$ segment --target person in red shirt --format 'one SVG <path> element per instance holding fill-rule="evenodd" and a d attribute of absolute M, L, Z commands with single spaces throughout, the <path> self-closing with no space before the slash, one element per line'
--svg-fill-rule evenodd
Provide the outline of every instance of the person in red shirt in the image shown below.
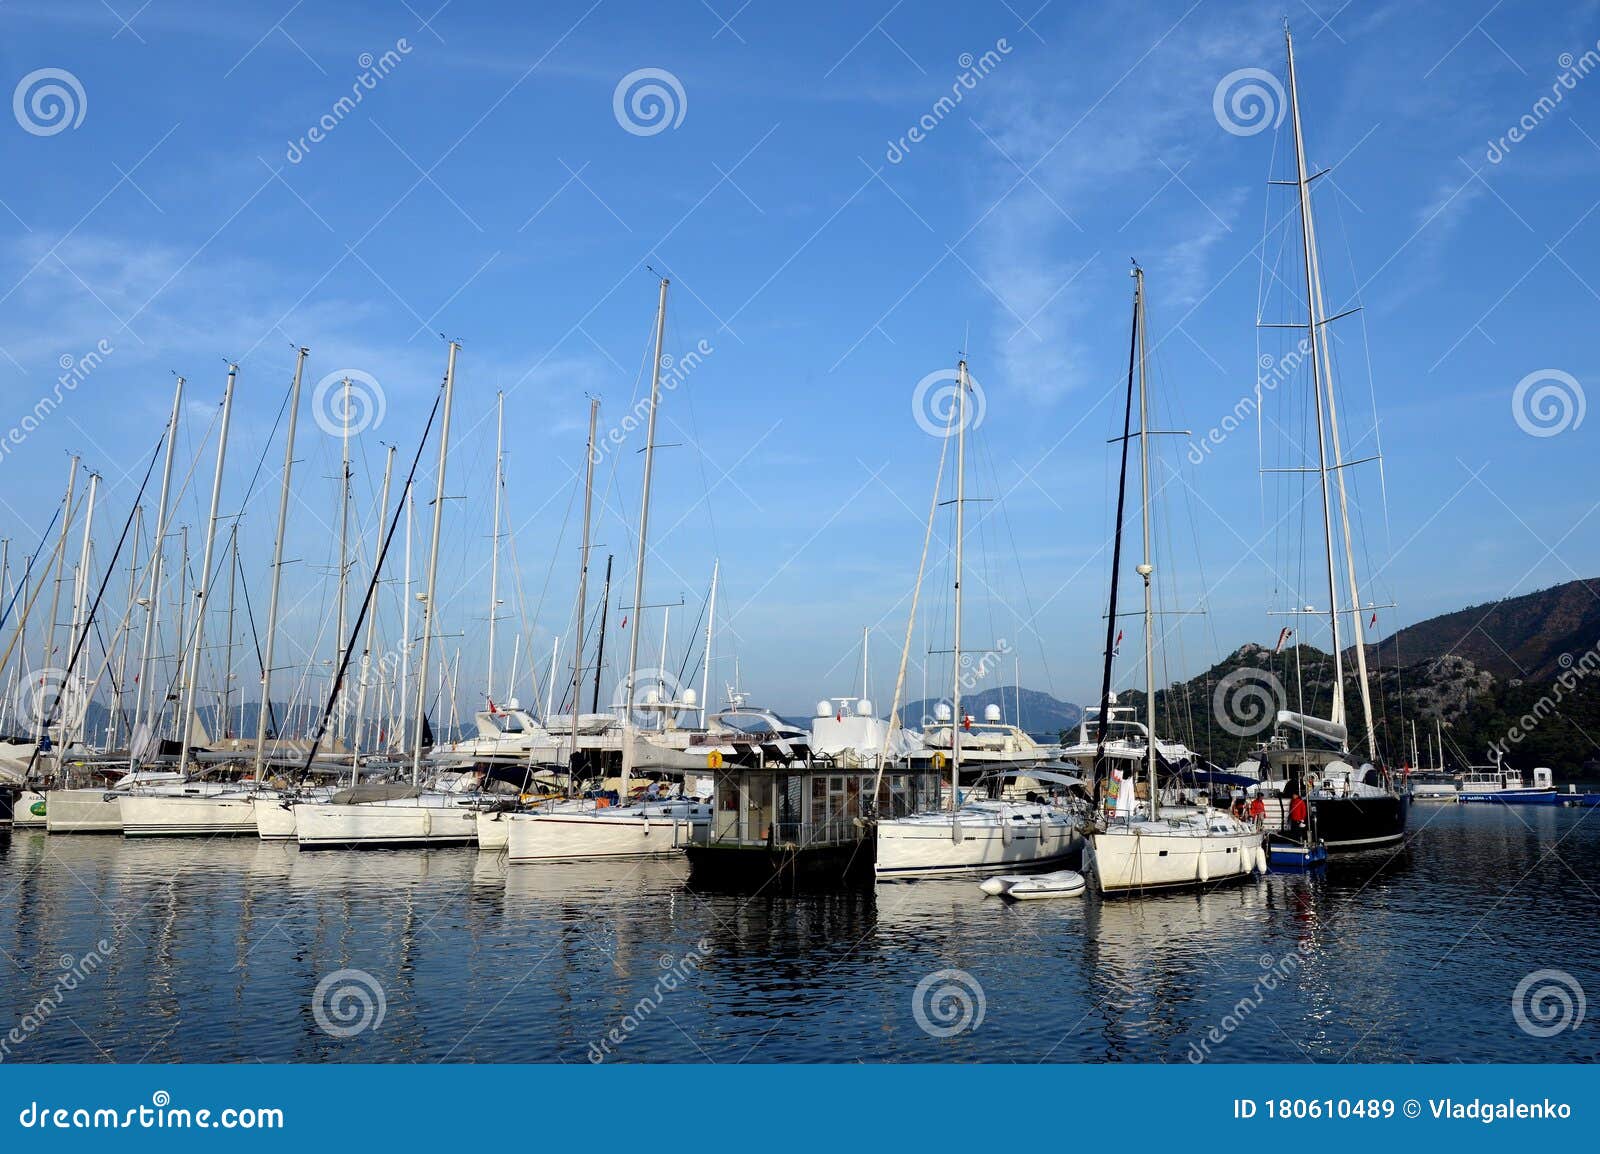
<path fill-rule="evenodd" d="M 1266 808 L 1263 798 L 1258 794 L 1250 804 L 1249 811 L 1250 817 L 1257 828 L 1261 828 L 1264 824 Z"/>
<path fill-rule="evenodd" d="M 1304 832 L 1308 813 L 1307 804 L 1304 798 L 1297 794 L 1291 800 L 1289 811 L 1291 830 L 1295 832 Z"/>

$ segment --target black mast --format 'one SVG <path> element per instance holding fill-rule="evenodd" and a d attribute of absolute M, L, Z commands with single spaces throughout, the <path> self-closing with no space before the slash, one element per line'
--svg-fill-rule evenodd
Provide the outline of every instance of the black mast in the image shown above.
<path fill-rule="evenodd" d="M 598 713 L 607 614 L 611 581 L 613 555 L 608 555 L 597 644 L 597 653 L 593 684 L 591 712 Z M 576 701 L 573 708 L 577 708 Z"/>
<path fill-rule="evenodd" d="M 1117 623 L 1117 609 L 1131 422 L 1135 367 L 1137 362 L 1140 289 L 1136 286 L 1130 344 L 1130 351 L 1118 491 L 1104 658 L 1102 691 L 1100 700 L 1092 796 L 1095 813 L 1099 812 L 1103 776 L 1102 771 L 1112 689 L 1113 661 Z"/>

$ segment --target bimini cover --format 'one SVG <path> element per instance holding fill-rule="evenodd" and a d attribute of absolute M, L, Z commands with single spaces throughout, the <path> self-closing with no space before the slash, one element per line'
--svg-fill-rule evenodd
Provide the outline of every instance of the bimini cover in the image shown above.
<path fill-rule="evenodd" d="M 1080 788 L 1085 785 L 1081 778 L 1054 771 L 1035 768 L 1007 770 L 999 776 L 1006 778 L 1027 778 L 1068 788 Z"/>
<path fill-rule="evenodd" d="M 1212 768 L 1186 767 L 1177 774 L 1179 780 L 1186 784 L 1216 787 L 1247 788 L 1257 785 L 1259 781 L 1258 777 Z"/>
<path fill-rule="evenodd" d="M 1335 744 L 1343 748 L 1347 741 L 1347 727 L 1325 719 L 1281 709 L 1276 716 L 1277 725 L 1313 736 Z"/>

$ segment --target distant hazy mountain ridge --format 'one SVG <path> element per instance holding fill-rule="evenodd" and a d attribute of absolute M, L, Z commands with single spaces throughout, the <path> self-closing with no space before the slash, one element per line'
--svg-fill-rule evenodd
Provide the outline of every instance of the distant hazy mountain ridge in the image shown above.
<path fill-rule="evenodd" d="M 1055 740 L 1062 730 L 1075 728 L 1081 719 L 1082 709 L 1079 705 L 1060 700 L 1042 691 L 1000 685 L 962 696 L 963 711 L 980 718 L 988 705 L 1000 705 L 1005 721 L 1018 725 L 1030 734 Z M 901 710 L 902 723 L 914 729 L 925 719 L 931 723 L 937 705 L 942 701 L 949 703 L 949 696 L 911 702 Z M 1017 714 L 1020 694 L 1020 720 Z"/>

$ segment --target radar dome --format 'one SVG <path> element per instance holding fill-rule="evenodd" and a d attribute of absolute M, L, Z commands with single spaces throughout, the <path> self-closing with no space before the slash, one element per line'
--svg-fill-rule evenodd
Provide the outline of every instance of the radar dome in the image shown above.
<path fill-rule="evenodd" d="M 828 717 L 832 716 L 834 711 L 831 701 L 827 700 L 819 700 L 816 706 L 815 716 L 820 717 Z"/>
<path fill-rule="evenodd" d="M 519 699 L 513 696 L 507 699 L 505 703 L 506 710 L 516 710 L 521 709 Z"/>
<path fill-rule="evenodd" d="M 697 704 L 697 694 L 695 690 L 691 688 L 685 688 L 680 696 L 683 704 L 687 707 L 694 708 Z"/>
<path fill-rule="evenodd" d="M 989 704 L 984 711 L 984 718 L 986 722 L 1000 722 L 1002 718 L 1001 708 L 996 704 Z"/>
<path fill-rule="evenodd" d="M 659 704 L 661 700 L 661 696 L 658 689 L 652 688 L 646 693 L 646 703 L 650 705 L 655 705 Z"/>
<path fill-rule="evenodd" d="M 863 698 L 856 703 L 856 711 L 859 716 L 866 717 L 872 716 L 873 708 L 871 701 L 869 699 Z"/>
<path fill-rule="evenodd" d="M 935 708 L 935 717 L 938 722 L 950 722 L 952 715 L 951 707 L 947 703 L 939 702 Z"/>

